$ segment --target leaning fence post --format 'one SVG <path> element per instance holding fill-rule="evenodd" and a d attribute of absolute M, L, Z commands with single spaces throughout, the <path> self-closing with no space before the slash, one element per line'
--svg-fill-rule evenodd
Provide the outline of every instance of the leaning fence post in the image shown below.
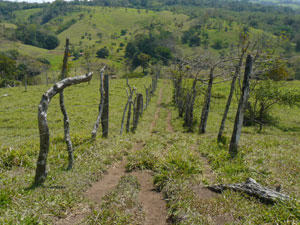
<path fill-rule="evenodd" d="M 249 54 L 247 57 L 245 69 L 244 78 L 241 96 L 240 98 L 238 107 L 235 119 L 234 127 L 231 139 L 229 150 L 231 157 L 235 157 L 237 155 L 238 151 L 238 146 L 242 128 L 243 124 L 244 110 L 245 112 L 246 104 L 247 103 L 250 93 L 250 80 L 252 71 L 253 61 L 253 57 Z"/>
<path fill-rule="evenodd" d="M 104 102 L 104 92 L 103 83 L 104 75 L 104 71 L 106 67 L 105 65 L 100 71 L 100 101 L 98 109 L 98 115 L 91 134 L 92 140 L 95 140 L 97 133 L 97 132 L 102 115 Z"/>
<path fill-rule="evenodd" d="M 40 149 L 39 156 L 37 161 L 37 165 L 34 184 L 37 185 L 41 185 L 46 179 L 48 173 L 47 168 L 47 158 L 49 150 L 50 133 L 49 130 L 47 118 L 47 111 L 51 100 L 55 95 L 59 93 L 67 87 L 73 85 L 89 81 L 92 77 L 94 73 L 90 73 L 83 76 L 74 77 L 65 79 L 57 83 L 51 88 L 43 94 L 42 98 L 38 107 L 38 121 L 40 140 Z"/>
<path fill-rule="evenodd" d="M 67 169 L 69 170 L 72 169 L 74 157 L 73 156 L 73 149 L 72 142 L 70 136 L 70 131 L 69 118 L 65 107 L 64 100 L 64 92 L 65 91 L 61 90 L 59 98 L 60 105 L 61 111 L 63 115 L 64 119 L 64 138 L 67 145 L 67 149 L 69 157 L 69 161 Z M 66 38 L 66 43 L 64 56 L 63 60 L 63 64 L 61 74 L 61 78 L 64 79 L 66 78 L 67 72 L 67 66 L 69 54 L 69 38 Z"/>
<path fill-rule="evenodd" d="M 104 137 L 108 137 L 109 123 L 109 75 L 104 75 L 104 100 L 103 111 L 101 116 L 102 132 L 102 136 Z"/>

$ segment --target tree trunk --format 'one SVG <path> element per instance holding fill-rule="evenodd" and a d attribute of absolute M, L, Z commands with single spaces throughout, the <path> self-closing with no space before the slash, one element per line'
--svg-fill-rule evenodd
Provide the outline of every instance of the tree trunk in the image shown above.
<path fill-rule="evenodd" d="M 109 75 L 105 75 L 104 78 L 104 100 L 103 111 L 101 116 L 102 132 L 102 136 L 104 137 L 108 137 L 109 127 Z"/>
<path fill-rule="evenodd" d="M 236 81 L 239 76 L 241 68 L 243 61 L 244 55 L 244 51 L 243 51 L 239 61 L 238 67 L 237 65 L 235 73 L 232 79 L 230 91 L 227 101 L 226 106 L 224 111 L 223 116 L 220 127 L 218 135 L 218 141 L 219 143 L 222 139 L 223 133 L 224 132 L 225 124 L 229 110 L 232 100 L 232 99 L 234 92 L 236 84 Z"/>
<path fill-rule="evenodd" d="M 127 134 L 130 130 L 130 126 L 131 114 L 131 108 L 133 103 L 132 100 L 132 95 L 131 97 L 128 104 L 129 104 L 128 112 L 127 117 L 126 130 Z"/>
<path fill-rule="evenodd" d="M 67 149 L 69 157 L 69 161 L 67 169 L 69 170 L 72 169 L 73 163 L 73 148 L 70 136 L 69 120 L 67 112 L 65 107 L 64 100 L 64 96 L 63 89 L 60 93 L 60 97 L 59 100 L 60 104 L 60 108 L 64 118 L 64 138 L 67 145 Z M 61 78 L 64 79 L 66 78 L 68 58 L 69 52 L 69 40 L 70 39 L 66 38 L 66 43 L 64 56 L 62 69 L 61 74 Z"/>
<path fill-rule="evenodd" d="M 96 138 L 97 132 L 101 118 L 103 110 L 104 100 L 104 95 L 103 80 L 104 78 L 103 74 L 106 67 L 105 65 L 100 71 L 100 99 L 98 114 L 96 121 L 93 128 L 91 136 L 94 141 Z"/>
<path fill-rule="evenodd" d="M 138 93 L 136 95 L 136 101 L 134 113 L 133 128 L 133 133 L 136 129 L 139 121 L 139 119 L 143 111 L 143 95 Z"/>
<path fill-rule="evenodd" d="M 231 157 L 235 157 L 237 155 L 238 151 L 238 146 L 242 128 L 243 124 L 243 121 L 244 113 L 249 96 L 250 92 L 250 80 L 252 72 L 253 61 L 253 57 L 249 54 L 247 57 L 244 76 L 242 91 L 238 107 L 235 120 L 233 131 L 230 144 L 229 152 L 231 156 Z"/>
<path fill-rule="evenodd" d="M 206 128 L 208 117 L 209 112 L 210 108 L 211 96 L 212 89 L 214 77 L 213 74 L 214 70 L 212 68 L 210 71 L 210 77 L 208 85 L 207 92 L 206 94 L 204 103 L 201 115 L 201 120 L 199 128 L 199 133 L 202 134 L 206 132 Z"/>
<path fill-rule="evenodd" d="M 196 86 L 197 80 L 197 76 L 194 80 L 192 89 L 193 93 L 192 91 L 192 95 L 189 105 L 190 103 L 190 105 L 188 113 L 189 114 L 187 123 L 189 133 L 190 132 L 192 132 L 193 124 L 193 114 L 194 106 L 196 98 L 197 93 Z"/>
<path fill-rule="evenodd" d="M 50 137 L 48 124 L 47 119 L 47 111 L 51 100 L 56 94 L 61 92 L 65 88 L 69 86 L 81 83 L 86 82 L 92 78 L 93 74 L 92 73 L 85 75 L 71 78 L 67 78 L 61 81 L 56 84 L 45 93 L 43 94 L 42 98 L 38 107 L 38 120 L 40 139 L 40 150 L 37 165 L 34 184 L 37 185 L 41 185 L 45 180 L 47 176 L 47 158 L 49 150 L 49 143 Z"/>

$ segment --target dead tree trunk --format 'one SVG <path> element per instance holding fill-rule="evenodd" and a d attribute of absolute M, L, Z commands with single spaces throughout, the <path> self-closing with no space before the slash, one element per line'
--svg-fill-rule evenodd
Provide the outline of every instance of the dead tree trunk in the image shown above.
<path fill-rule="evenodd" d="M 144 110 L 146 110 L 148 106 L 149 101 L 148 103 L 149 94 L 149 91 L 147 87 L 145 86 L 144 85 L 146 97 L 145 102 Z"/>
<path fill-rule="evenodd" d="M 103 111 L 101 116 L 102 132 L 102 136 L 104 137 L 108 137 L 109 127 L 109 75 L 105 75 L 104 78 L 104 100 Z"/>
<path fill-rule="evenodd" d="M 244 113 L 249 96 L 250 92 L 250 80 L 252 72 L 253 61 L 253 57 L 249 54 L 247 57 L 244 76 L 242 91 L 236 115 L 233 131 L 230 144 L 229 152 L 231 156 L 231 157 L 235 157 L 237 155 L 238 151 L 238 146 L 242 128 L 243 124 L 243 121 Z"/>
<path fill-rule="evenodd" d="M 218 134 L 218 142 L 220 142 L 222 141 L 223 131 L 224 133 L 225 124 L 229 110 L 232 100 L 233 95 L 235 90 L 236 82 L 236 81 L 239 76 L 240 72 L 243 62 L 245 51 L 243 51 L 241 57 L 240 57 L 238 65 L 237 65 L 235 73 L 232 79 L 230 91 L 227 101 L 220 127 Z"/>
<path fill-rule="evenodd" d="M 136 96 L 136 100 L 134 106 L 133 128 L 132 129 L 133 133 L 136 129 L 139 121 L 139 119 L 143 111 L 143 95 L 139 93 L 137 93 Z"/>
<path fill-rule="evenodd" d="M 126 81 L 128 88 L 129 89 L 126 89 L 127 96 L 127 100 L 124 111 L 123 110 L 123 115 L 121 124 L 120 135 L 122 135 L 123 129 L 126 113 L 126 111 L 127 113 L 126 131 L 128 134 L 130 127 L 131 109 L 131 107 L 132 103 L 133 105 L 133 101 L 132 101 L 134 93 L 136 89 L 135 87 L 131 88 L 130 84 L 129 83 L 128 79 L 126 76 Z M 128 109 L 128 113 L 127 110 L 127 109 Z M 129 107 L 129 110 L 128 108 Z"/>
<path fill-rule="evenodd" d="M 59 100 L 60 104 L 60 108 L 64 118 L 64 138 L 67 145 L 67 149 L 69 157 L 69 161 L 67 169 L 69 170 L 72 169 L 73 163 L 73 148 L 70 136 L 69 120 L 67 112 L 65 107 L 64 100 L 64 94 L 63 89 L 60 93 Z M 66 79 L 67 67 L 69 51 L 69 40 L 67 37 L 66 42 L 65 51 L 64 55 L 62 71 L 61 70 L 61 75 L 62 79 Z"/>
<path fill-rule="evenodd" d="M 292 199 L 288 196 L 277 191 L 264 187 L 253 179 L 249 177 L 245 183 L 241 183 L 224 185 L 210 186 L 209 189 L 215 192 L 220 193 L 228 189 L 236 191 L 243 192 L 249 195 L 254 196 L 263 201 L 267 203 L 273 203 L 279 200 L 282 201 L 290 200 Z"/>
<path fill-rule="evenodd" d="M 104 100 L 104 89 L 103 87 L 104 71 L 106 67 L 105 65 L 100 71 L 100 101 L 98 115 L 91 135 L 93 140 L 96 139 L 96 136 L 99 125 L 101 118 L 103 110 Z"/>
<path fill-rule="evenodd" d="M 131 114 L 133 102 L 132 98 L 132 94 L 130 98 L 128 105 L 129 104 L 128 112 L 127 115 L 126 130 L 127 134 L 130 130 L 130 126 Z"/>
<path fill-rule="evenodd" d="M 73 85 L 88 81 L 92 78 L 93 74 L 89 72 L 89 74 L 77 77 L 67 78 L 61 81 L 56 84 L 45 93 L 43 95 L 40 103 L 38 107 L 38 120 L 40 139 L 40 151 L 37 163 L 34 185 L 41 185 L 45 180 L 47 176 L 47 158 L 49 150 L 49 144 L 50 136 L 48 124 L 47 119 L 47 113 L 48 107 L 52 98 L 58 93 L 59 93 L 67 87 Z"/>
<path fill-rule="evenodd" d="M 201 120 L 199 128 L 199 133 L 202 134 L 206 132 L 206 128 L 208 117 L 209 112 L 210 108 L 211 96 L 212 89 L 214 77 L 214 68 L 211 68 L 210 71 L 210 76 L 208 84 L 207 92 L 205 98 L 203 107 L 201 115 Z"/>
<path fill-rule="evenodd" d="M 196 86 L 197 82 L 197 76 L 196 76 L 193 82 L 192 91 L 189 95 L 190 95 L 188 99 L 189 99 L 187 103 L 188 105 L 187 109 L 185 113 L 185 124 L 188 128 L 188 131 L 191 132 L 193 127 L 193 114 L 194 106 L 197 94 Z"/>
<path fill-rule="evenodd" d="M 120 135 L 122 135 L 124 123 L 126 115 L 127 109 L 129 104 L 129 100 L 127 100 L 123 113 L 123 115 L 121 123 Z M 127 88 L 126 90 L 128 99 L 129 99 L 129 94 Z"/>

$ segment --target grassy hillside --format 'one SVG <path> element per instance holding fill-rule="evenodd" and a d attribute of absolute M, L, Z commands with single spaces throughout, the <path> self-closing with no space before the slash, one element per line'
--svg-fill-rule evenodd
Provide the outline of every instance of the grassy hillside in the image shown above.
<path fill-rule="evenodd" d="M 97 114 L 99 81 L 95 78 L 90 85 L 84 84 L 67 89 L 65 93 L 66 105 L 70 118 L 72 140 L 75 147 L 75 168 L 71 171 L 66 171 L 67 157 L 66 147 L 63 141 L 63 122 L 58 103 L 58 97 L 54 98 L 50 105 L 48 114 L 51 137 L 50 153 L 48 161 L 50 170 L 45 186 L 35 189 L 28 189 L 33 179 L 39 146 L 39 139 L 36 118 L 37 105 L 47 86 L 33 86 L 25 93 L 22 88 L 0 89 L 0 97 L 8 93 L 8 97 L 1 97 L 0 120 L 1 161 L 0 166 L 1 189 L 0 196 L 0 223 L 9 224 L 33 224 L 41 222 L 52 224 L 61 217 L 65 217 L 70 208 L 79 210 L 91 207 L 95 209 L 85 220 L 86 224 L 99 220 L 99 212 L 105 210 L 101 220 L 104 224 L 114 213 L 114 207 L 125 207 L 130 211 L 134 204 L 139 204 L 137 199 L 121 203 L 124 190 L 119 186 L 107 197 L 105 205 L 97 206 L 82 195 L 89 185 L 103 175 L 108 166 L 126 156 L 128 159 L 127 170 L 147 169 L 152 171 L 157 188 L 162 190 L 167 197 L 169 216 L 172 220 L 172 224 L 218 224 L 216 215 L 222 215 L 227 224 L 266 224 L 270 223 L 289 224 L 296 224 L 300 221 L 298 204 L 293 202 L 267 205 L 241 194 L 228 191 L 212 198 L 202 198 L 199 184 L 244 182 L 248 176 L 271 188 L 281 183 L 283 193 L 287 193 L 295 198 L 299 198 L 299 167 L 300 161 L 298 145 L 299 139 L 299 125 L 298 108 L 276 107 L 271 113 L 278 118 L 279 125 L 267 127 L 261 133 L 257 133 L 257 127 L 248 127 L 243 129 L 240 149 L 241 153 L 234 161 L 228 157 L 228 144 L 216 144 L 216 135 L 226 99 L 228 84 L 217 84 L 213 90 L 213 102 L 208 123 L 207 134 L 186 133 L 182 126 L 182 120 L 177 118 L 177 112 L 171 103 L 172 89 L 170 80 L 160 80 L 158 89 L 149 107 L 144 113 L 136 134 L 125 134 L 119 137 L 119 131 L 122 113 L 126 98 L 124 79 L 111 80 L 110 113 L 110 134 L 108 139 L 98 138 L 95 144 L 89 141 L 91 129 Z M 229 119 L 226 128 L 226 135 L 228 139 L 232 129 L 237 101 L 229 112 Z M 144 93 L 143 84 L 149 85 L 151 81 L 147 78 L 129 81 Z M 199 119 L 203 98 L 202 94 L 197 100 L 195 108 L 195 116 Z M 115 219 L 120 224 L 127 224 L 128 218 L 121 211 Z M 130 151 L 134 143 L 142 143 L 143 148 L 138 151 Z M 206 169 L 207 165 L 203 157 L 207 158 L 214 175 Z M 136 212 L 135 218 L 143 219 L 143 210 Z M 160 95 L 161 104 L 155 105 Z M 157 109 L 159 109 L 158 117 L 154 116 Z M 298 87 L 299 81 L 292 84 Z M 140 189 L 133 189 L 136 194 Z M 111 208 L 100 208 L 109 205 Z M 289 117 L 285 117 L 288 110 Z M 174 131 L 170 130 L 170 123 Z M 197 121 L 195 131 L 198 125 Z"/>

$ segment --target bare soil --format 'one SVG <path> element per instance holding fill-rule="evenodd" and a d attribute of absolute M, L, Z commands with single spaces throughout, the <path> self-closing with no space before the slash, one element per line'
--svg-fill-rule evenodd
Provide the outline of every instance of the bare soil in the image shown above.
<path fill-rule="evenodd" d="M 155 113 L 154 118 L 150 126 L 150 133 L 152 133 L 154 127 L 155 127 L 157 119 L 159 118 L 160 109 L 160 105 L 162 100 L 162 94 L 163 90 L 161 87 L 159 94 L 159 96 L 157 102 L 157 109 Z"/>
<path fill-rule="evenodd" d="M 167 225 L 167 215 L 166 204 L 161 193 L 155 191 L 155 188 L 153 184 L 152 177 L 149 172 L 143 171 L 138 171 L 131 173 L 131 174 L 136 176 L 141 186 L 140 195 L 140 200 L 143 206 L 144 211 L 145 215 L 145 225 Z M 102 178 L 102 179 L 92 185 L 83 195 L 88 199 L 96 204 L 100 205 L 102 199 L 105 195 L 116 187 L 121 177 L 126 174 L 125 168 L 126 164 L 126 160 L 124 160 L 119 163 L 112 166 Z M 59 225 L 70 225 L 81 224 L 82 220 L 91 212 L 91 208 L 87 205 L 80 204 L 75 208 L 74 208 L 68 212 L 68 216 L 66 218 L 58 220 L 56 224 Z M 160 106 L 162 98 L 162 89 L 160 89 L 159 96 L 157 103 L 158 107 L 150 127 L 150 133 L 151 133 L 156 124 L 160 111 Z M 143 143 L 135 143 L 132 148 L 132 151 L 137 151 L 143 149 Z M 169 117 L 168 129 L 173 130 L 171 126 L 170 119 Z"/>
<path fill-rule="evenodd" d="M 137 171 L 132 173 L 132 175 L 136 176 L 141 186 L 140 195 L 140 202 L 142 203 L 144 212 L 145 214 L 145 225 L 164 225 L 168 224 L 167 221 L 167 216 L 166 202 L 164 201 L 162 193 L 156 191 L 154 186 L 153 183 L 152 177 L 149 172 L 145 171 Z"/>
<path fill-rule="evenodd" d="M 171 123 L 172 117 L 172 113 L 170 112 L 168 112 L 167 123 L 167 131 L 171 132 L 169 133 L 174 133 L 174 131 L 173 127 Z"/>
<path fill-rule="evenodd" d="M 103 197 L 110 191 L 115 187 L 116 187 L 120 179 L 124 174 L 125 176 L 125 167 L 126 163 L 123 159 L 123 161 L 119 163 L 112 166 L 103 177 L 102 179 L 92 185 L 83 195 L 88 199 L 94 202 L 95 203 L 100 204 L 101 202 L 102 197 Z M 76 208 L 71 210 L 66 218 L 57 221 L 56 225 L 70 225 L 81 224 L 81 221 L 91 212 L 91 208 L 85 205 L 78 205 Z"/>

